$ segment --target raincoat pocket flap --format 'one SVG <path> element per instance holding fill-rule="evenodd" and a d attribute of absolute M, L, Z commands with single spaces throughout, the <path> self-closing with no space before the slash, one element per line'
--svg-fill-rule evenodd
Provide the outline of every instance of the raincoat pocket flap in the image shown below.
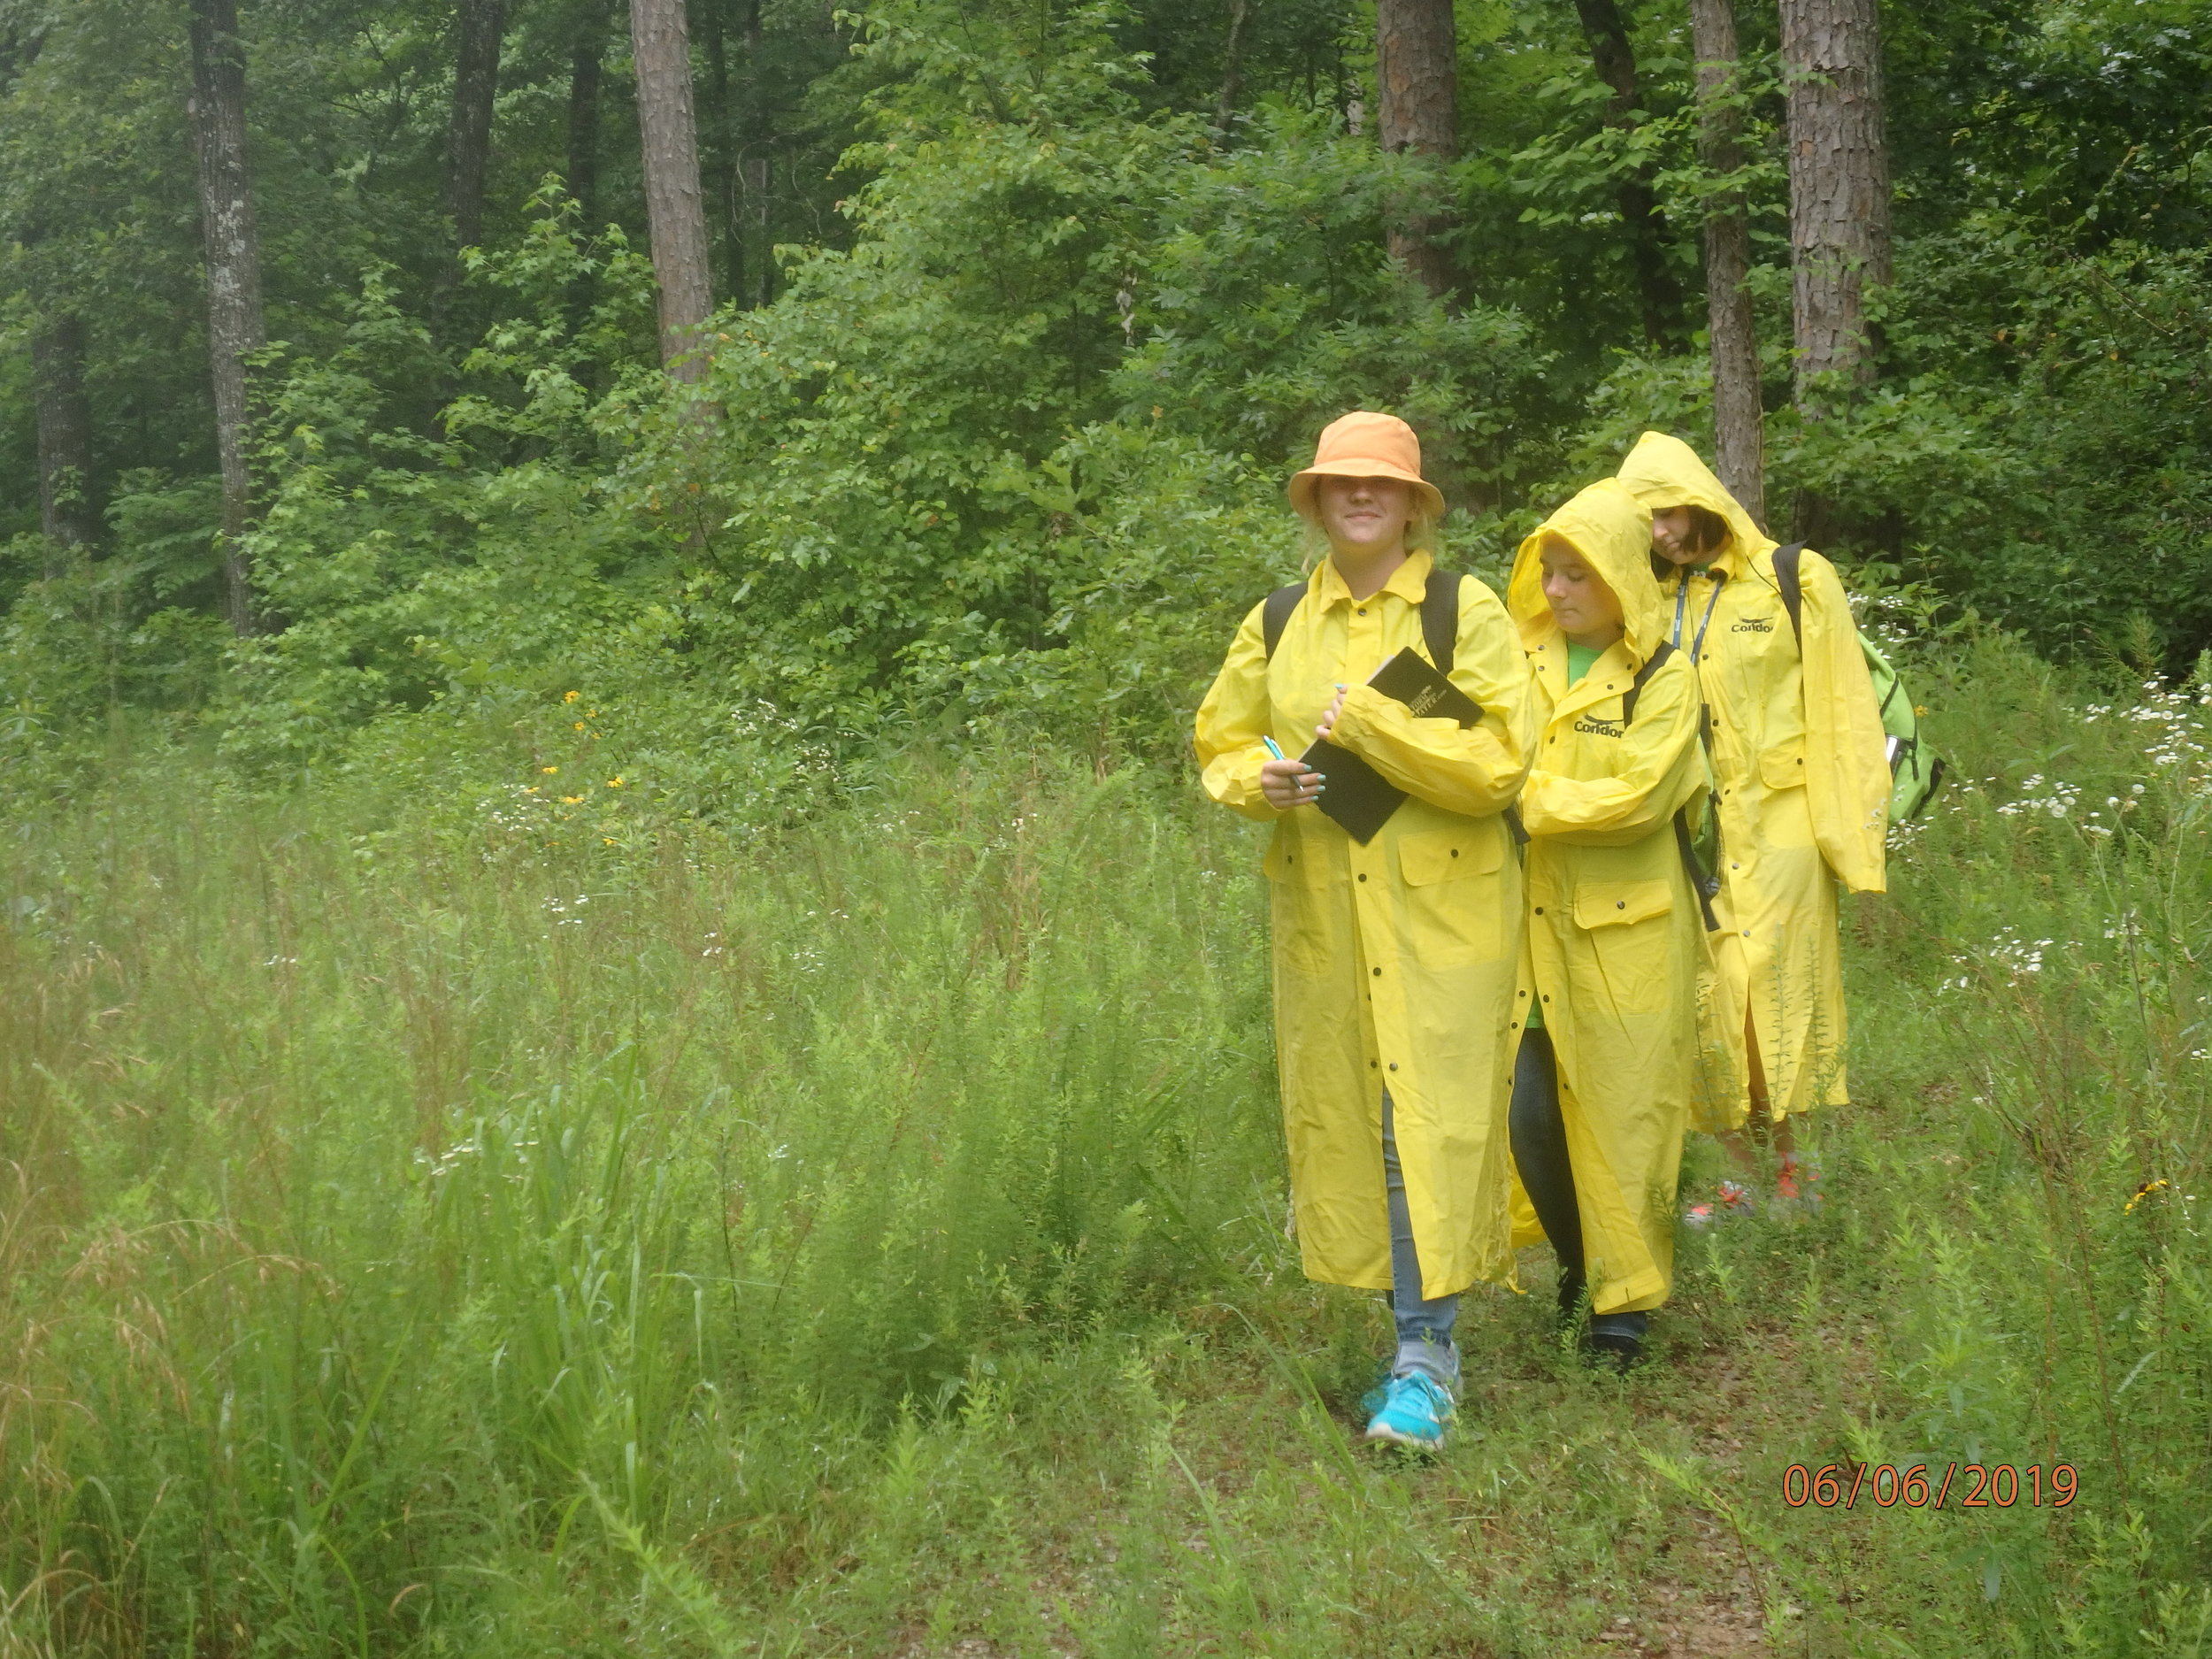
<path fill-rule="evenodd" d="M 1763 753 L 1760 757 L 1760 772 L 1763 783 L 1768 789 L 1780 789 L 1803 786 L 1806 780 L 1805 746 L 1801 740 Z"/>
<path fill-rule="evenodd" d="M 1471 824 L 1467 828 L 1423 832 L 1404 836 L 1399 843 L 1402 872 L 1407 886 L 1422 886 L 1470 875 L 1494 872 L 1502 862 L 1502 836 L 1494 826 Z"/>
<path fill-rule="evenodd" d="M 1574 920 L 1584 930 L 1632 924 L 1667 914 L 1672 907 L 1673 896 L 1671 883 L 1663 878 L 1641 880 L 1581 883 L 1575 887 Z"/>

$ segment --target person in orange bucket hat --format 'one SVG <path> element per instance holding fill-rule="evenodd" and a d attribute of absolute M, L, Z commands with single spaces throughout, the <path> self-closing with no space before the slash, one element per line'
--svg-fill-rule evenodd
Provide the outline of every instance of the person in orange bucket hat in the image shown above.
<path fill-rule="evenodd" d="M 1445 503 L 1422 474 L 1418 438 L 1396 417 L 1357 411 L 1322 433 L 1313 465 L 1289 480 L 1290 501 L 1330 547 L 1308 579 L 1252 607 L 1196 718 L 1196 749 L 1210 796 L 1274 829 L 1263 864 L 1271 886 L 1275 1025 L 1295 1231 L 1309 1278 L 1391 1293 L 1398 1343 L 1383 1385 L 1367 1398 L 1368 1438 L 1429 1448 L 1440 1444 L 1455 1409 L 1459 1360 L 1452 1335 L 1460 1293 L 1479 1281 L 1512 1282 L 1507 1107 L 1512 1053 L 1509 1028 L 1523 934 L 1521 875 L 1505 816 L 1528 770 L 1535 733 L 1531 674 L 1503 605 L 1479 580 L 1438 571 L 1425 543 Z M 1363 843 L 1318 809 L 1327 780 L 1296 760 L 1313 733 L 1361 758 L 1408 796 Z M 1425 717 L 1366 683 L 1383 664 L 1410 647 L 1480 709 L 1474 724 Z"/>

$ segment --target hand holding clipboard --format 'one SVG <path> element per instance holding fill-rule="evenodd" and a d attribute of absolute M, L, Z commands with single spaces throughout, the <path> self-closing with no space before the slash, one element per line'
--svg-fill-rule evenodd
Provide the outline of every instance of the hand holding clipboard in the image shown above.
<path fill-rule="evenodd" d="M 1306 797 L 1361 843 L 1369 842 L 1406 798 L 1406 792 L 1390 782 L 1361 757 L 1328 741 L 1346 695 L 1342 687 L 1317 729 L 1322 733 L 1300 758 L 1308 773 L 1337 782 L 1335 790 L 1325 795 L 1316 787 Z M 1409 646 L 1394 656 L 1369 680 L 1370 686 L 1407 706 L 1418 718 L 1450 718 L 1464 729 L 1480 722 L 1482 709 Z"/>

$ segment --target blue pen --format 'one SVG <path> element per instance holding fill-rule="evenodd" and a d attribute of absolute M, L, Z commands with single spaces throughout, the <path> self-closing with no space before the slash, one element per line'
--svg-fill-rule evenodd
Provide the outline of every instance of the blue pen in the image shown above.
<path fill-rule="evenodd" d="M 1263 735 L 1263 742 L 1273 758 L 1280 760 L 1287 757 L 1272 737 Z"/>

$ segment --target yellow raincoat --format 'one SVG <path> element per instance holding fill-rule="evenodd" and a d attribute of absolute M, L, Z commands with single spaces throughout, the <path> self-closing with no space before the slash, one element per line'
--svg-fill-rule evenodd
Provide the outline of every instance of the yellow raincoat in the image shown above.
<path fill-rule="evenodd" d="M 1717 1098 L 1700 1102 L 1696 1126 L 1715 1131 L 1740 1126 L 1751 1109 L 1745 1015 L 1755 1030 L 1773 1118 L 1846 1102 L 1845 1020 L 1835 881 L 1859 892 L 1882 892 L 1890 776 L 1879 712 L 1843 588 L 1831 563 L 1809 549 L 1801 555 L 1802 649 L 1782 604 L 1772 557 L 1776 547 L 1685 442 L 1647 431 L 1622 466 L 1618 480 L 1654 511 L 1683 504 L 1701 507 L 1725 519 L 1731 534 L 1709 571 L 1671 575 L 1662 583 L 1671 634 L 1695 660 L 1707 708 L 1722 840 L 1716 978 L 1708 1009 L 1708 1041 L 1726 1049 L 1734 1075 Z"/>
<path fill-rule="evenodd" d="M 1700 699 L 1687 656 L 1671 653 L 1638 691 L 1632 719 L 1624 720 L 1624 695 L 1665 634 L 1667 619 L 1649 565 L 1650 512 L 1614 480 L 1585 488 L 1520 545 L 1507 601 L 1536 674 L 1540 739 L 1519 808 L 1530 836 L 1525 872 L 1532 915 L 1518 1010 L 1536 995 L 1553 1047 L 1594 1312 L 1656 1308 L 1671 1290 L 1676 1184 L 1698 1058 L 1698 987 L 1706 949 L 1704 923 L 1671 821 L 1678 809 L 1700 811 L 1709 777 L 1699 741 Z M 1570 543 L 1623 601 L 1624 634 L 1570 687 L 1566 641 L 1542 593 L 1541 550 L 1554 537 Z M 1544 1238 L 1532 1210 L 1517 1189 L 1514 1243 L 1522 1247 Z"/>
<path fill-rule="evenodd" d="M 1419 717 L 1363 683 L 1402 647 L 1423 648 L 1419 607 L 1432 561 L 1417 552 L 1370 599 L 1355 602 L 1332 561 L 1322 561 L 1269 660 L 1258 605 L 1248 615 L 1196 718 L 1196 748 L 1207 791 L 1217 802 L 1276 826 L 1263 864 L 1271 889 L 1275 1027 L 1296 1230 L 1309 1277 L 1364 1288 L 1390 1288 L 1392 1278 L 1379 1114 L 1386 1085 L 1426 1298 L 1454 1294 L 1479 1280 L 1510 1282 L 1507 1108 L 1512 1048 L 1508 1026 L 1523 924 L 1520 871 L 1502 813 L 1520 789 L 1532 745 L 1532 722 L 1528 669 L 1500 602 L 1481 582 L 1463 577 L 1453 681 L 1486 711 L 1478 726 Z M 1332 737 L 1411 795 L 1365 847 L 1311 806 L 1279 813 L 1266 803 L 1258 781 L 1270 733 L 1294 757 L 1306 747 L 1339 682 L 1351 687 Z"/>

